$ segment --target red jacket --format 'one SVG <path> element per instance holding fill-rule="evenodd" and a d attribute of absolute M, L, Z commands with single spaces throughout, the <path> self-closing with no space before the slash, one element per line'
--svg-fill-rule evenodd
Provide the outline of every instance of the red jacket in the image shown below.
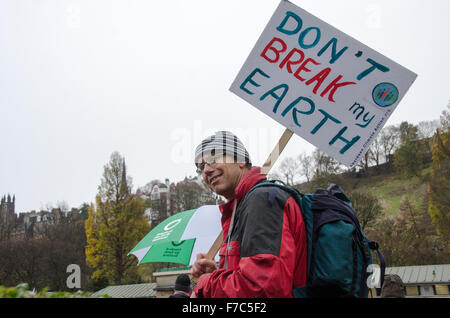
<path fill-rule="evenodd" d="M 258 188 L 251 192 L 247 198 L 243 200 L 248 191 L 258 182 L 266 179 L 259 167 L 254 167 L 245 174 L 235 190 L 236 198 L 238 204 L 233 227 L 228 248 L 228 268 L 225 268 L 225 256 L 227 249 L 227 241 L 234 201 L 234 199 L 220 206 L 222 214 L 222 226 L 224 234 L 224 242 L 219 252 L 220 258 L 219 269 L 211 273 L 202 275 L 199 280 L 194 291 L 199 297 L 242 298 L 281 297 L 285 298 L 292 297 L 292 288 L 306 285 L 307 252 L 305 228 L 299 206 L 289 194 L 282 190 L 274 187 L 270 196 L 267 187 Z"/>

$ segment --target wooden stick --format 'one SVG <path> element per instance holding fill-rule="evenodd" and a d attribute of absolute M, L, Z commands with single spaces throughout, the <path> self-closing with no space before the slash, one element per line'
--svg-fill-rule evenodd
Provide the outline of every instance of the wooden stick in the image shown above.
<path fill-rule="evenodd" d="M 217 237 L 207 253 L 206 258 L 209 259 L 213 260 L 215 256 L 219 251 L 223 243 L 223 230 L 222 230 Z"/>
<path fill-rule="evenodd" d="M 286 128 L 283 134 L 266 161 L 263 165 L 262 168 L 262 173 L 267 175 L 284 149 L 293 134 L 294 133 L 290 130 Z"/>

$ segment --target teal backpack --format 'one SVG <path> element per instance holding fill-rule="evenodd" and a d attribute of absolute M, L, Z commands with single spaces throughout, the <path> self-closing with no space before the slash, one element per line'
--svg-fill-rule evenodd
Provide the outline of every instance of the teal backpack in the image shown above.
<path fill-rule="evenodd" d="M 377 251 L 381 266 L 380 285 L 382 287 L 385 269 L 385 262 L 376 242 L 369 241 L 361 229 L 359 222 L 350 200 L 339 186 L 331 183 L 327 189 L 318 189 L 312 194 L 302 194 L 295 189 L 277 181 L 265 181 L 259 183 L 252 188 L 253 190 L 259 187 L 269 187 L 269 198 L 274 196 L 270 194 L 270 189 L 276 187 L 281 188 L 295 198 L 300 207 L 305 225 L 307 240 L 307 282 L 305 286 L 297 287 L 293 285 L 293 296 L 297 298 L 336 297 L 349 297 L 364 298 L 368 297 L 368 266 L 373 263 L 370 249 Z M 380 294 L 381 289 L 377 287 L 377 294 Z"/>

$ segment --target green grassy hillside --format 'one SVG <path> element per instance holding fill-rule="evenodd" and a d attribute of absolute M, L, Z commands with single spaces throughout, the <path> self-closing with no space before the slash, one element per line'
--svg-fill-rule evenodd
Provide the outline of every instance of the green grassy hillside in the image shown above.
<path fill-rule="evenodd" d="M 326 177 L 307 183 L 295 186 L 303 193 L 310 192 L 319 187 L 325 188 L 329 182 L 338 184 L 343 188 L 345 192 L 358 191 L 368 192 L 377 196 L 383 207 L 385 215 L 396 215 L 400 205 L 401 200 L 406 196 L 411 203 L 417 206 L 423 204 L 426 197 L 427 185 L 427 180 L 431 167 L 427 167 L 422 170 L 421 176 L 408 177 L 392 171 L 364 176 L 357 177 L 353 174 L 345 173 L 338 175 Z"/>
<path fill-rule="evenodd" d="M 422 177 L 406 177 L 400 174 L 392 173 L 365 178 L 367 179 L 361 181 L 357 189 L 372 193 L 378 197 L 383 207 L 385 215 L 396 215 L 400 205 L 401 200 L 406 196 L 413 205 L 417 206 L 421 205 L 426 197 L 427 186 L 426 177 L 430 169 L 428 167 L 422 171 Z"/>

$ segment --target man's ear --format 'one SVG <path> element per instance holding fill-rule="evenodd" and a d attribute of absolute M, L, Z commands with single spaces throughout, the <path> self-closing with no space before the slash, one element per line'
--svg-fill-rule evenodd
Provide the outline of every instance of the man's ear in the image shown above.
<path fill-rule="evenodd" d="M 242 169 L 247 169 L 247 165 L 244 161 L 243 163 L 238 163 L 239 167 Z"/>

